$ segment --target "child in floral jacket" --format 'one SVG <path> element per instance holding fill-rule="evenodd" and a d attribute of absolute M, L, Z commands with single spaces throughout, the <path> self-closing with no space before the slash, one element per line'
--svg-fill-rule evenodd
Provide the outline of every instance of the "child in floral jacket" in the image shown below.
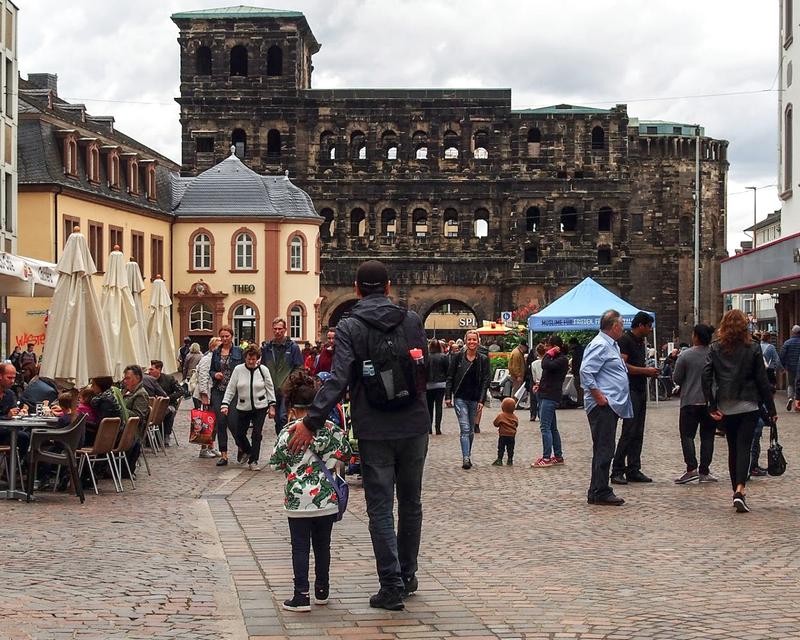
<path fill-rule="evenodd" d="M 309 584 L 308 576 L 310 551 L 313 542 L 315 562 L 315 604 L 326 604 L 329 596 L 329 576 L 331 532 L 339 510 L 336 492 L 322 469 L 321 463 L 332 469 L 350 459 L 350 448 L 345 431 L 331 420 L 326 422 L 326 428 L 319 430 L 308 449 L 301 453 L 291 453 L 288 448 L 293 424 L 303 418 L 315 395 L 314 381 L 304 371 L 296 371 L 289 376 L 283 388 L 283 394 L 289 406 L 289 422 L 279 434 L 269 464 L 273 469 L 284 472 L 286 479 L 284 505 L 288 518 L 292 549 L 292 558 L 294 573 L 294 596 L 283 603 L 285 609 L 295 611 L 310 611 Z"/>

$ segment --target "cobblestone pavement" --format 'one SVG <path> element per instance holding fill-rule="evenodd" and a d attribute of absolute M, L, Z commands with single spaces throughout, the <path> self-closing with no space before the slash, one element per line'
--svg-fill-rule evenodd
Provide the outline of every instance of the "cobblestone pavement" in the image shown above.
<path fill-rule="evenodd" d="M 591 448 L 585 415 L 578 410 L 558 412 L 567 465 L 544 470 L 528 467 L 540 449 L 538 429 L 522 411 L 515 466 L 493 467 L 497 439 L 490 424 L 497 407 L 485 410 L 484 432 L 476 437 L 472 471 L 462 471 L 455 418 L 448 412 L 442 436 L 432 436 L 425 480 L 425 519 L 419 572 L 420 592 L 408 600 L 406 612 L 371 611 L 366 600 L 377 588 L 362 491 L 353 479 L 349 514 L 334 529 L 331 603 L 306 614 L 285 612 L 279 605 L 292 591 L 287 521 L 281 511 L 281 476 L 269 471 L 251 472 L 236 465 L 220 470 L 185 445 L 155 463 L 153 478 L 144 477 L 136 490 L 116 497 L 108 480 L 101 496 L 89 496 L 82 508 L 72 496 L 50 494 L 36 504 L 0 503 L 6 551 L 0 564 L 0 638 L 249 637 L 253 639 L 369 638 L 672 639 L 772 639 L 800 637 L 800 584 L 797 579 L 799 511 L 795 501 L 800 415 L 781 412 L 781 437 L 790 467 L 783 478 L 755 478 L 749 486 L 750 514 L 736 515 L 731 507 L 724 440 L 719 438 L 712 471 L 721 478 L 718 484 L 675 486 L 671 480 L 683 471 L 677 428 L 677 402 L 650 405 L 642 469 L 657 480 L 652 485 L 628 485 L 617 492 L 629 502 L 621 508 L 588 506 L 585 497 Z M 185 412 L 176 426 L 185 435 Z"/>

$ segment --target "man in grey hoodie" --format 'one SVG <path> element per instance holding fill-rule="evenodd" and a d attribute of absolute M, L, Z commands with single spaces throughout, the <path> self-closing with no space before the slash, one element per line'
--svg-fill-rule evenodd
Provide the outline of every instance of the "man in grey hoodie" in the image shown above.
<path fill-rule="evenodd" d="M 687 471 L 675 480 L 675 484 L 685 484 L 693 481 L 706 482 L 718 481 L 710 472 L 709 468 L 713 457 L 716 424 L 710 416 L 702 387 L 702 375 L 714 329 L 708 325 L 698 324 L 693 329 L 693 346 L 679 354 L 673 374 L 673 382 L 680 387 L 680 406 L 679 429 L 684 459 Z M 700 435 L 700 462 L 698 467 L 694 440 L 699 427 Z"/>
<path fill-rule="evenodd" d="M 381 262 L 372 260 L 360 264 L 356 274 L 355 291 L 360 300 L 336 327 L 331 377 L 321 388 L 303 421 L 295 427 L 288 447 L 294 452 L 307 447 L 316 431 L 323 428 L 327 417 L 349 387 L 351 398 L 351 414 L 354 431 L 359 443 L 364 491 L 369 519 L 369 526 L 380 584 L 380 591 L 370 598 L 370 607 L 392 610 L 404 609 L 403 599 L 417 590 L 417 558 L 420 544 L 422 517 L 421 493 L 423 469 L 427 452 L 430 421 L 426 399 L 425 368 L 428 356 L 426 335 L 421 319 L 416 313 L 394 305 L 389 298 L 390 282 L 387 269 Z M 414 365 L 418 372 L 416 389 L 409 389 L 406 406 L 389 409 L 376 406 L 365 385 L 374 379 L 377 364 L 371 360 L 369 345 L 382 336 L 399 334 L 395 344 L 403 343 L 410 353 L 399 353 L 405 372 Z M 393 514 L 395 492 L 398 504 L 398 525 L 395 533 Z"/>

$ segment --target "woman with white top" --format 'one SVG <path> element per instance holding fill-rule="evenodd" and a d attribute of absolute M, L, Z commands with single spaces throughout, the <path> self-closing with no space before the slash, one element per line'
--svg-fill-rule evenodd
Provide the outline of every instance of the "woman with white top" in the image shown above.
<path fill-rule="evenodd" d="M 208 350 L 201 358 L 197 364 L 196 371 L 196 384 L 193 394 L 193 402 L 195 410 L 203 407 L 208 408 L 210 401 L 211 386 L 210 369 L 211 361 L 214 351 L 219 345 L 221 341 L 219 337 L 213 336 L 210 341 Z M 202 445 L 199 455 L 200 458 L 215 458 L 221 456 L 220 452 L 216 450 L 213 445 Z"/>
<path fill-rule="evenodd" d="M 226 416 L 232 399 L 237 395 L 237 424 L 234 432 L 237 444 L 246 457 L 249 468 L 254 471 L 259 470 L 258 461 L 260 454 L 263 426 L 267 415 L 274 420 L 276 400 L 274 388 L 271 376 L 267 367 L 258 363 L 261 354 L 258 348 L 252 345 L 245 351 L 244 363 L 236 366 L 233 370 L 222 401 L 221 412 Z M 252 422 L 252 443 L 247 440 L 247 431 Z"/>
<path fill-rule="evenodd" d="M 535 350 L 537 358 L 530 364 L 531 376 L 530 405 L 530 421 L 534 422 L 538 415 L 538 395 L 534 390 L 538 385 L 542 377 L 542 359 L 545 353 L 546 347 L 543 343 L 539 343 Z"/>

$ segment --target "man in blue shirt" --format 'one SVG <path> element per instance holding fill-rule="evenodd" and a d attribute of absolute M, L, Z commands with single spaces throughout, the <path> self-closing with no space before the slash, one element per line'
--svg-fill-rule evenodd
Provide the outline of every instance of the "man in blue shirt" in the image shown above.
<path fill-rule="evenodd" d="M 601 316 L 599 333 L 586 347 L 580 369 L 581 385 L 584 389 L 584 404 L 591 431 L 593 443 L 592 474 L 587 499 L 588 504 L 620 506 L 625 501 L 615 495 L 609 484 L 609 472 L 615 449 L 616 427 L 619 418 L 631 418 L 633 413 L 629 389 L 628 372 L 616 341 L 623 335 L 623 321 L 618 311 L 608 310 Z"/>
<path fill-rule="evenodd" d="M 787 393 L 788 397 L 786 407 L 788 412 L 792 410 L 793 400 L 796 399 L 795 388 L 795 381 L 800 363 L 800 325 L 794 325 L 791 330 L 791 337 L 785 341 L 780 351 L 779 358 L 782 365 L 785 369 L 787 373 Z"/>

